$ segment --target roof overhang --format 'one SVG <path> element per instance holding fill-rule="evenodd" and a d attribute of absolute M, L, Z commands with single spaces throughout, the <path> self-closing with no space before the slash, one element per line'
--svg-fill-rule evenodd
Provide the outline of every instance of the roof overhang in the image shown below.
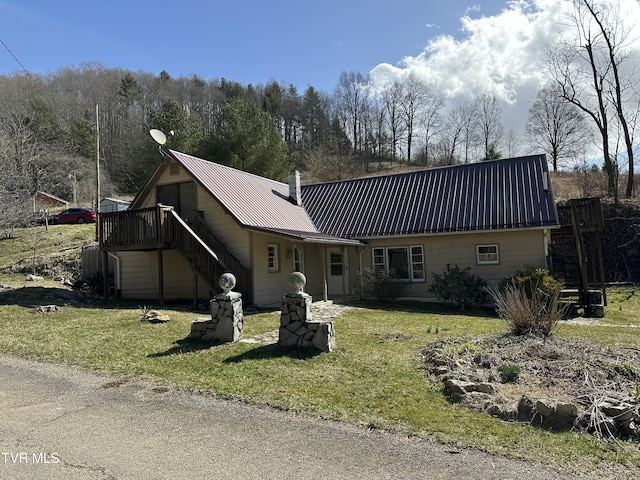
<path fill-rule="evenodd" d="M 513 232 L 531 231 L 542 230 L 559 229 L 561 226 L 557 223 L 552 225 L 541 225 L 529 227 L 506 228 L 484 229 L 449 230 L 445 231 L 416 233 L 398 234 L 375 235 L 359 236 L 357 238 L 362 241 L 381 239 L 408 238 L 439 236 L 461 235 L 468 234 L 489 234 Z"/>
<path fill-rule="evenodd" d="M 246 230 L 254 231 L 286 238 L 295 241 L 306 243 L 324 244 L 344 246 L 365 246 L 360 240 L 354 239 L 347 239 L 333 236 L 317 232 L 307 232 L 261 227 L 245 226 Z"/>

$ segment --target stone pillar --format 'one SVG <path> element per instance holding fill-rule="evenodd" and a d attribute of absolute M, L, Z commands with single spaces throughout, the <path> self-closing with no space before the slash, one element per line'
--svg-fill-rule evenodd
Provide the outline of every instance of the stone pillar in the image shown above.
<path fill-rule="evenodd" d="M 324 352 L 330 352 L 335 350 L 335 335 L 333 322 L 313 322 L 311 309 L 312 297 L 302 290 L 307 280 L 301 272 L 294 272 L 290 277 L 290 285 L 295 289 L 282 297 L 280 325 L 278 345 L 285 347 L 299 347 L 306 348 L 313 347 Z"/>
<path fill-rule="evenodd" d="M 223 293 L 216 295 L 210 302 L 211 319 L 197 319 L 192 322 L 191 332 L 189 338 L 199 339 L 205 341 L 213 340 L 223 342 L 234 342 L 242 339 L 243 329 L 243 307 L 240 293 L 231 291 L 236 282 L 235 276 L 229 273 L 225 273 L 220 277 L 219 284 L 223 291 Z"/>

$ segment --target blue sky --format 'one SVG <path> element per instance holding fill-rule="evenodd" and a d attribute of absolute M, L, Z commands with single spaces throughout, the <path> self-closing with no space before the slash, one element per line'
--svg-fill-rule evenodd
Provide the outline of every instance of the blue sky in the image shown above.
<path fill-rule="evenodd" d="M 118 0 L 102 1 L 0 0 L 0 38 L 25 68 L 32 73 L 47 74 L 67 66 L 79 66 L 86 62 L 96 62 L 108 67 L 118 67 L 157 74 L 164 70 L 174 77 L 197 75 L 207 80 L 224 77 L 245 84 L 264 84 L 271 80 L 295 84 L 301 91 L 310 85 L 328 92 L 333 90 L 342 71 L 355 70 L 365 74 L 381 63 L 397 65 L 406 57 L 419 55 L 434 37 L 442 35 L 462 36 L 460 19 L 466 15 L 475 18 L 498 14 L 508 3 L 503 0 L 448 0 L 443 2 L 427 0 L 236 0 L 222 1 L 184 0 L 180 1 Z M 0 74 L 7 74 L 22 69 L 9 52 L 0 44 Z"/>

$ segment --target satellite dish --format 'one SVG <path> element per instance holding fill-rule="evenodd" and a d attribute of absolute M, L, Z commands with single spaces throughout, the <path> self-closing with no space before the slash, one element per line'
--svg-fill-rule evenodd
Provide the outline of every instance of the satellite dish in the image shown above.
<path fill-rule="evenodd" d="M 151 129 L 149 132 L 152 137 L 158 144 L 162 146 L 166 143 L 167 139 L 166 135 L 161 131 L 157 129 Z"/>

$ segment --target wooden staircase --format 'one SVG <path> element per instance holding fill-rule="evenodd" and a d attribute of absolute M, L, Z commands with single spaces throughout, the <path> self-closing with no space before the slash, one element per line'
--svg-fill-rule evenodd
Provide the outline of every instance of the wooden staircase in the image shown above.
<path fill-rule="evenodd" d="M 105 299 L 107 295 L 106 261 L 108 252 L 137 250 L 142 251 L 174 249 L 184 257 L 195 272 L 203 277 L 213 291 L 217 293 L 219 277 L 222 273 L 231 272 L 236 278 L 236 290 L 242 293 L 245 304 L 252 301 L 252 293 L 251 270 L 245 267 L 229 250 L 201 218 L 196 217 L 190 226 L 176 213 L 173 207 L 160 205 L 150 208 L 104 213 L 100 214 L 98 220 L 99 245 L 103 255 L 103 272 L 105 283 Z M 159 301 L 163 301 L 162 287 Z M 159 265 L 162 279 L 162 261 Z"/>
<path fill-rule="evenodd" d="M 194 271 L 201 275 L 210 286 L 213 292 L 218 290 L 218 281 L 222 273 L 228 272 L 233 274 L 236 278 L 236 289 L 243 294 L 246 302 L 250 302 L 252 297 L 251 292 L 250 270 L 245 267 L 227 248 L 199 216 L 189 226 L 173 209 L 166 211 L 167 218 L 165 224 L 168 231 L 167 240 L 168 246 L 179 252 L 188 262 Z"/>
<path fill-rule="evenodd" d="M 567 205 L 557 206 L 561 228 L 552 232 L 552 249 L 564 252 L 554 257 L 552 253 L 553 274 L 562 277 L 568 285 L 574 284 L 575 288 L 566 288 L 561 294 L 561 301 L 571 305 L 573 311 L 582 308 L 585 316 L 592 317 L 604 317 L 604 307 L 607 303 L 602 248 L 602 230 L 603 222 L 600 198 L 571 199 Z M 593 288 L 597 286 L 601 289 Z"/>

